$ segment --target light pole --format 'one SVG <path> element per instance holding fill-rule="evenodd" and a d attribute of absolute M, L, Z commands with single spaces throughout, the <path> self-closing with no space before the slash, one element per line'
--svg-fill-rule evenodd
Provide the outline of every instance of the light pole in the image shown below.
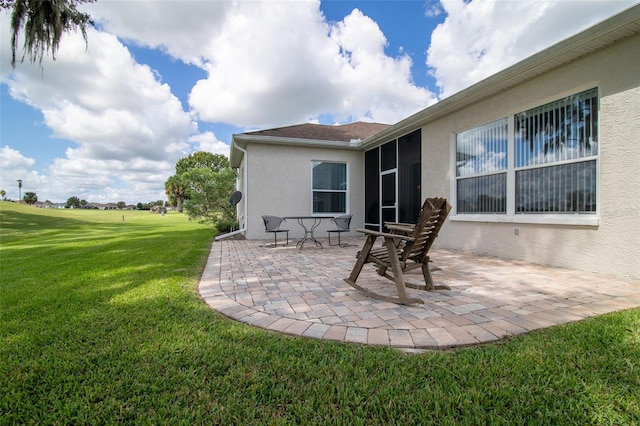
<path fill-rule="evenodd" d="M 19 200 L 18 200 L 19 202 L 22 198 L 21 193 L 22 184 L 22 180 L 20 179 L 19 179 L 16 181 L 18 182 L 19 194 Z"/>

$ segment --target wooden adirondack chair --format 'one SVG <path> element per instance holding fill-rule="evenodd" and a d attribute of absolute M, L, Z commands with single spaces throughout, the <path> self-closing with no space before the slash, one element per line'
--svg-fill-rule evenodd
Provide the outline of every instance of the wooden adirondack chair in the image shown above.
<path fill-rule="evenodd" d="M 380 232 L 364 229 L 356 230 L 368 236 L 363 248 L 358 254 L 358 259 L 349 277 L 343 281 L 371 297 L 399 304 L 424 303 L 421 299 L 407 296 L 406 287 L 428 290 L 448 289 L 448 286 L 435 286 L 430 273 L 428 252 L 436 238 L 451 208 L 445 198 L 427 198 L 424 203 L 417 224 L 391 223 L 385 223 L 386 228 L 391 232 Z M 398 297 L 386 296 L 366 289 L 357 284 L 356 281 L 365 263 L 375 263 L 378 267 L 378 274 L 395 282 L 397 290 Z M 416 286 L 405 281 L 404 273 L 418 267 L 422 269 L 425 282 L 425 286 Z M 382 247 L 374 248 L 374 243 L 379 236 L 385 239 Z"/>

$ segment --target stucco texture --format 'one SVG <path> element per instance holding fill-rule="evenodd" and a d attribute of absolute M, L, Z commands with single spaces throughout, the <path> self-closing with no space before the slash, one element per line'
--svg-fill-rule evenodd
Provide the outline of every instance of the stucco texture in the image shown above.
<path fill-rule="evenodd" d="M 271 234 L 265 233 L 261 215 L 290 216 L 312 216 L 312 160 L 347 163 L 347 176 L 348 188 L 347 213 L 353 214 L 352 230 L 363 227 L 363 211 L 364 205 L 363 190 L 364 186 L 363 175 L 364 154 L 360 151 L 350 150 L 327 149 L 250 143 L 246 147 L 248 159 L 248 207 L 249 214 L 246 238 L 251 239 L 271 238 Z M 302 237 L 304 232 L 295 220 L 288 220 L 285 227 L 290 230 L 290 238 L 296 239 Z M 335 225 L 328 219 L 324 219 L 316 231 L 316 236 L 326 238 L 326 229 L 335 229 Z"/>

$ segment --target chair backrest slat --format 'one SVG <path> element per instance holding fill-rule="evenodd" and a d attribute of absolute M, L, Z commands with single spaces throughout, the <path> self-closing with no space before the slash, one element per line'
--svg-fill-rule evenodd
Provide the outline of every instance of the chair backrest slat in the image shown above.
<path fill-rule="evenodd" d="M 419 218 L 412 235 L 414 241 L 408 241 L 401 252 L 400 260 L 404 261 L 410 258 L 417 261 L 421 261 L 428 252 L 438 235 L 438 233 L 450 211 L 451 207 L 447 202 L 445 198 L 428 198 L 423 205 Z"/>

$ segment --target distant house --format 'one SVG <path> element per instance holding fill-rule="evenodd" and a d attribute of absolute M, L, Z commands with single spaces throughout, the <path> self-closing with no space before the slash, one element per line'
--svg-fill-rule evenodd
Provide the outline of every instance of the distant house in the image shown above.
<path fill-rule="evenodd" d="M 437 242 L 442 247 L 640 279 L 640 114 L 640 4 L 514 65 L 391 126 L 361 123 L 343 126 L 302 125 L 233 135 L 230 164 L 239 170 L 238 188 L 245 195 L 238 207 L 241 228 L 248 239 L 266 239 L 261 214 L 329 216 L 344 212 L 354 214 L 352 228 L 382 229 L 383 221 L 412 221 L 422 200 L 430 196 L 446 196 L 454 208 Z M 372 135 L 336 136 L 349 128 L 367 129 Z"/>
<path fill-rule="evenodd" d="M 49 200 L 47 200 L 43 202 L 39 201 L 36 201 L 34 204 L 35 207 L 42 208 L 55 208 L 55 204 Z"/>
<path fill-rule="evenodd" d="M 116 203 L 92 203 L 86 207 L 89 208 L 103 210 L 117 210 L 118 208 Z"/>

